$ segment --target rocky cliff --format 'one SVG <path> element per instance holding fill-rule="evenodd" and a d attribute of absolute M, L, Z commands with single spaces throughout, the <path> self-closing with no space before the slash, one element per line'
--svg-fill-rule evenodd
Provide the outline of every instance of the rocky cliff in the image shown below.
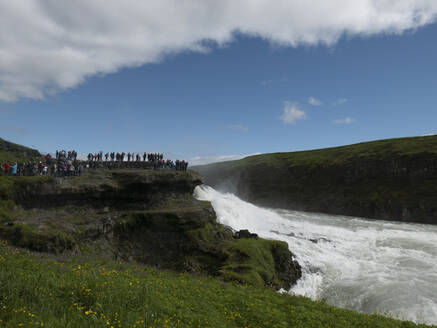
<path fill-rule="evenodd" d="M 242 160 L 195 167 L 194 169 L 204 175 L 207 184 L 217 188 L 234 192 L 244 199 L 263 206 L 355 216 L 371 218 L 437 224 L 437 136 L 383 140 L 340 147 L 310 151 L 268 154 L 249 157 Z"/>
<path fill-rule="evenodd" d="M 193 172 L 138 170 L 100 170 L 88 171 L 84 176 L 64 179 L 47 177 L 0 177 L 0 237 L 15 245 L 37 251 L 51 252 L 63 256 L 89 256 L 139 262 L 161 268 L 179 271 L 207 274 L 254 285 L 267 285 L 276 288 L 289 288 L 301 276 L 299 264 L 294 261 L 286 243 L 258 238 L 254 235 L 234 232 L 229 228 L 217 223 L 215 213 L 210 203 L 196 200 L 192 196 L 195 187 L 203 182 L 201 176 Z"/>

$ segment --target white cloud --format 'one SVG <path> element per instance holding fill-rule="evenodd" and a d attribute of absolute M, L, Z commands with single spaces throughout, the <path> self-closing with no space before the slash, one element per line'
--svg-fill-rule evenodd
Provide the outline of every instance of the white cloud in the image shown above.
<path fill-rule="evenodd" d="M 322 104 L 323 103 L 319 100 L 313 97 L 309 97 L 308 99 L 308 103 L 313 106 L 321 106 Z"/>
<path fill-rule="evenodd" d="M 353 118 L 347 117 L 346 118 L 333 120 L 332 123 L 335 124 L 343 124 L 348 125 L 353 123 L 357 121 Z"/>
<path fill-rule="evenodd" d="M 20 135 L 25 135 L 30 133 L 31 132 L 27 129 L 20 126 L 11 125 L 9 126 L 0 126 L 0 128 L 2 131 L 6 131 L 14 133 Z"/>
<path fill-rule="evenodd" d="M 284 103 L 283 112 L 281 116 L 279 117 L 284 123 L 285 124 L 295 124 L 297 120 L 301 120 L 307 118 L 306 114 L 304 110 L 300 109 L 297 103 L 291 103 L 287 101 L 285 102 Z"/>
<path fill-rule="evenodd" d="M 187 160 L 191 166 L 199 165 L 203 165 L 212 163 L 228 161 L 234 160 L 238 160 L 246 157 L 255 155 L 259 155 L 261 153 L 253 153 L 255 154 L 239 155 L 220 155 L 216 156 L 198 157 L 194 157 Z"/>
<path fill-rule="evenodd" d="M 263 86 L 269 86 L 274 82 L 271 80 L 264 80 L 259 83 Z"/>
<path fill-rule="evenodd" d="M 240 132 L 248 132 L 249 128 L 246 126 L 239 124 L 231 124 L 233 125 L 228 125 L 227 128 L 233 131 Z"/>
<path fill-rule="evenodd" d="M 338 99 L 331 104 L 334 106 L 338 106 L 343 104 L 349 101 L 348 100 L 347 98 L 341 98 L 339 99 Z"/>
<path fill-rule="evenodd" d="M 88 1 L 30 0 L 22 1 L 0 0 L 0 101 L 14 101 L 21 98 L 41 98 L 78 85 L 92 75 L 112 73 L 124 67 L 134 67 L 163 60 L 166 55 L 187 51 L 205 52 L 211 44 L 223 45 L 233 41 L 235 33 L 262 38 L 281 46 L 315 45 L 320 44 L 332 45 L 343 36 L 367 36 L 382 33 L 399 34 L 406 30 L 417 28 L 436 21 L 437 0 L 305 0 L 238 0 L 188 0 L 184 1 L 166 0 L 100 0 Z"/>

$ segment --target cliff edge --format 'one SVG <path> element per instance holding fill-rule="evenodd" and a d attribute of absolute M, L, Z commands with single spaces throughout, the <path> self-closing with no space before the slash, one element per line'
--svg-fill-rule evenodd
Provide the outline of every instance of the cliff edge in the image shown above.
<path fill-rule="evenodd" d="M 215 188 L 233 192 L 243 199 L 263 206 L 324 213 L 355 216 L 379 219 L 437 224 L 437 136 L 392 139 L 363 143 L 347 146 L 309 151 L 267 154 L 248 157 L 242 160 L 217 163 L 192 168 L 205 177 L 205 183 Z"/>
<path fill-rule="evenodd" d="M 215 213 L 210 203 L 197 200 L 193 197 L 194 188 L 203 183 L 202 177 L 194 172 L 139 170 L 90 170 L 84 176 L 63 179 L 45 176 L 27 177 L 0 177 L 0 238 L 14 245 L 35 251 L 56 253 L 59 257 L 74 256 L 96 257 L 100 259 L 116 259 L 137 262 L 165 269 L 206 274 L 253 285 L 289 289 L 301 275 L 299 264 L 295 261 L 285 242 L 265 240 L 251 234 L 238 234 L 217 222 Z"/>

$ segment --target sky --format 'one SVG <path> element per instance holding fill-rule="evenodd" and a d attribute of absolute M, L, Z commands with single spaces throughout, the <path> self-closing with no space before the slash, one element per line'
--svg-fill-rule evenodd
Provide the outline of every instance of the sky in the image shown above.
<path fill-rule="evenodd" d="M 334 0 L 318 1 L 228 0 L 218 1 L 199 0 L 175 1 L 165 0 L 135 1 L 77 1 L 66 4 L 55 0 L 18 2 L 0 0 L 0 138 L 53 153 L 56 149 L 74 149 L 83 154 L 96 151 L 163 152 L 169 157 L 190 160 L 193 164 L 238 158 L 252 154 L 315 149 L 386 138 L 416 136 L 437 133 L 437 2 L 433 0 Z"/>

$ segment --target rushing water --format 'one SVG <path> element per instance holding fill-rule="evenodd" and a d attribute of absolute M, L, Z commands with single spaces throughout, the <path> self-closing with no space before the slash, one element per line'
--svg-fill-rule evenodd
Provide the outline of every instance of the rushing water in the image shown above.
<path fill-rule="evenodd" d="M 234 195 L 221 193 L 207 186 L 196 187 L 195 194 L 198 199 L 211 201 L 220 222 L 236 230 L 247 229 L 258 234 L 262 237 L 286 241 L 303 269 L 303 276 L 289 292 L 317 299 L 325 299 L 328 303 L 366 313 L 381 313 L 398 318 L 431 324 L 437 324 L 437 226 L 369 220 L 357 218 L 302 212 L 261 208 L 241 200 Z"/>

